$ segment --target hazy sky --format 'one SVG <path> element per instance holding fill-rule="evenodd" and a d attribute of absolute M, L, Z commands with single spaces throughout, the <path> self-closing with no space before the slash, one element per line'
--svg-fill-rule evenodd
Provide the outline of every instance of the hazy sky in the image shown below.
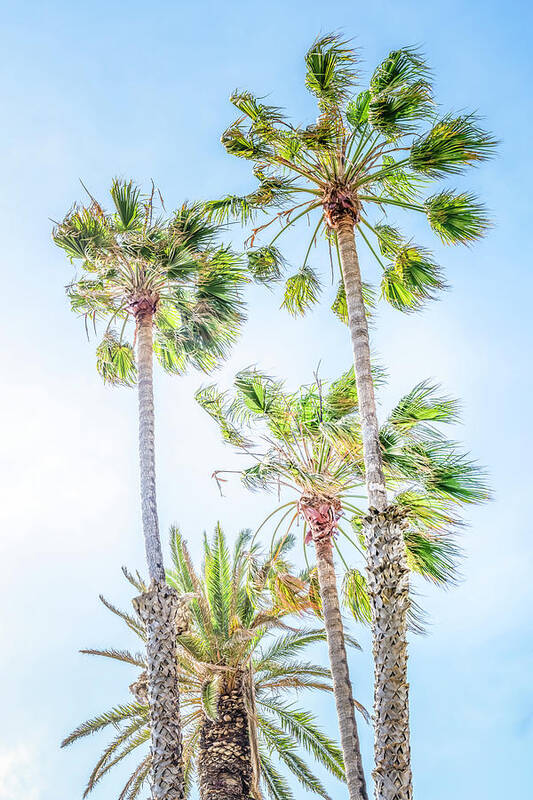
<path fill-rule="evenodd" d="M 398 45 L 422 44 L 434 70 L 437 95 L 445 110 L 478 109 L 502 143 L 498 159 L 456 183 L 482 193 L 497 222 L 486 241 L 470 250 L 440 248 L 424 224 L 411 229 L 445 263 L 452 290 L 420 316 L 406 317 L 382 307 L 372 336 L 374 350 L 391 374 L 381 413 L 415 382 L 432 377 L 463 401 L 464 425 L 454 433 L 489 470 L 496 500 L 470 514 L 462 585 L 446 593 L 421 586 L 433 624 L 428 637 L 412 640 L 410 663 L 413 762 L 416 796 L 425 800 L 525 797 L 532 775 L 531 524 L 529 520 L 531 437 L 531 214 L 524 187 L 531 186 L 531 6 L 524 2 L 318 2 L 107 2 L 2 2 L 2 122 L 0 126 L 2 258 L 1 413 L 1 613 L 3 720 L 0 735 L 0 800 L 54 800 L 78 798 L 104 736 L 60 752 L 59 740 L 80 721 L 126 699 L 135 669 L 116 663 L 100 663 L 76 652 L 81 646 L 135 646 L 119 622 L 97 602 L 99 592 L 127 604 L 130 595 L 119 566 L 144 568 L 138 492 L 135 392 L 104 388 L 94 369 L 94 341 L 87 342 L 83 326 L 69 311 L 63 289 L 72 273 L 66 258 L 50 243 L 50 218 L 58 219 L 81 194 L 80 177 L 103 199 L 113 175 L 158 182 L 168 205 L 251 188 L 249 165 L 226 156 L 218 137 L 234 113 L 226 98 L 235 87 L 248 88 L 290 109 L 296 119 L 312 122 L 316 108 L 303 86 L 303 53 L 317 33 L 341 28 L 360 45 L 365 71 Z M 178 522 L 198 557 L 201 533 L 220 519 L 230 538 L 241 527 L 255 527 L 271 508 L 272 499 L 247 494 L 234 482 L 221 499 L 210 476 L 213 469 L 234 464 L 232 453 L 220 444 L 216 429 L 191 400 L 203 377 L 171 378 L 157 374 L 158 485 L 162 533 Z M 233 356 L 217 379 L 226 384 L 237 369 L 254 363 L 296 385 L 309 380 L 319 361 L 323 377 L 335 377 L 351 363 L 347 332 L 324 310 L 295 322 L 279 311 L 279 295 L 256 289 L 250 295 L 249 322 Z M 371 663 L 368 634 L 355 629 L 365 649 L 350 659 L 356 696 L 371 707 Z M 103 782 L 94 797 L 111 799 L 125 770 Z M 335 730 L 334 706 L 312 702 L 326 728 Z M 288 242 L 287 256 L 296 265 L 304 247 L 302 232 Z M 361 724 L 366 764 L 371 764 L 371 733 Z M 370 279 L 376 273 L 366 253 L 362 265 Z M 325 252 L 317 251 L 313 264 L 327 268 Z M 343 796 L 339 785 L 330 784 L 335 797 Z"/>

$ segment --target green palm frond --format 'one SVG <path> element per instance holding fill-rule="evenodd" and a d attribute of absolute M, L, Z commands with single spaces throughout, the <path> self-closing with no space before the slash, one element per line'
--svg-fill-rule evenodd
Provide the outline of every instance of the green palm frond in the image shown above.
<path fill-rule="evenodd" d="M 310 307 L 318 302 L 321 290 L 321 285 L 317 274 L 310 266 L 306 265 L 298 270 L 295 274 L 289 277 L 286 282 L 282 306 L 288 310 L 294 316 L 303 315 Z"/>
<path fill-rule="evenodd" d="M 389 424 L 405 433 L 410 431 L 421 423 L 435 422 L 450 423 L 457 422 L 459 413 L 459 402 L 452 398 L 448 398 L 438 395 L 439 387 L 427 381 L 423 381 L 413 387 L 396 405 L 389 416 Z"/>
<path fill-rule="evenodd" d="M 374 96 L 391 93 L 423 81 L 429 89 L 430 71 L 422 53 L 415 48 L 406 47 L 398 50 L 391 51 L 386 58 L 375 70 L 370 80 L 370 90 Z"/>
<path fill-rule="evenodd" d="M 200 203 L 184 204 L 168 218 L 163 215 L 163 201 L 154 186 L 147 196 L 133 182 L 115 179 L 111 188 L 114 212 L 106 212 L 94 199 L 89 207 L 74 207 L 53 230 L 53 240 L 74 261 L 80 263 L 81 273 L 66 287 L 73 311 L 84 317 L 87 328 L 101 322 L 105 324 L 104 338 L 97 351 L 97 368 L 105 381 L 129 385 L 136 381 L 135 362 L 128 340 L 135 339 L 136 321 L 139 308 L 153 308 L 154 351 L 166 371 L 181 373 L 190 367 L 210 371 L 227 356 L 244 320 L 242 290 L 248 279 L 240 257 L 229 248 L 217 244 L 219 229 L 209 218 L 209 210 Z M 114 332 L 113 325 L 120 329 L 120 334 Z"/>
<path fill-rule="evenodd" d="M 368 594 L 366 580 L 364 576 L 359 570 L 353 568 L 347 571 L 343 577 L 342 592 L 343 604 L 347 607 L 357 621 L 366 624 L 370 624 L 371 620 L 371 611 L 370 600 Z"/>
<path fill-rule="evenodd" d="M 410 165 L 414 170 L 430 177 L 437 178 L 450 174 L 459 174 L 467 167 L 486 160 L 491 157 L 497 144 L 495 139 L 484 131 L 479 125 L 478 119 L 472 113 L 455 117 L 448 115 L 437 122 L 429 132 L 415 141 L 410 151 Z"/>
<path fill-rule="evenodd" d="M 116 726 L 125 721 L 133 719 L 142 718 L 147 714 L 147 708 L 137 703 L 132 703 L 125 705 L 120 705 L 89 720 L 80 725 L 65 738 L 60 746 L 67 747 L 75 741 L 100 731 L 104 728 L 110 726 Z"/>
<path fill-rule="evenodd" d="M 342 781 L 344 777 L 344 771 L 342 753 L 339 747 L 318 728 L 312 716 L 309 712 L 298 709 L 283 701 L 269 702 L 262 700 L 261 704 L 263 708 L 268 710 L 273 716 L 278 718 L 281 729 L 292 737 L 311 754 L 317 761 L 325 766 Z"/>
<path fill-rule="evenodd" d="M 255 281 L 265 284 L 280 280 L 283 274 L 285 267 L 285 262 L 279 250 L 274 245 L 260 247 L 248 252 L 248 268 Z"/>
<path fill-rule="evenodd" d="M 278 749 L 269 746 L 270 753 L 261 752 L 261 778 L 268 792 L 283 791 L 274 761 L 280 762 L 311 791 L 324 795 L 322 784 L 316 776 L 312 762 L 307 763 L 297 751 L 306 750 L 333 774 L 342 779 L 342 764 L 336 744 L 323 734 L 312 715 L 288 703 L 280 705 L 280 699 L 302 691 L 332 692 L 330 670 L 298 657 L 306 647 L 324 640 L 324 631 L 318 628 L 287 626 L 282 619 L 291 612 L 278 605 L 277 579 L 288 581 L 292 568 L 286 557 L 293 541 L 290 537 L 275 541 L 266 557 L 253 542 L 250 530 L 241 531 L 231 553 L 222 530 L 219 525 L 211 539 L 206 539 L 204 564 L 201 573 L 197 573 L 189 557 L 186 545 L 177 528 L 171 530 L 172 569 L 167 578 L 179 591 L 196 595 L 192 601 L 192 626 L 188 633 L 178 637 L 178 667 L 180 671 L 184 765 L 188 792 L 195 778 L 195 762 L 202 723 L 205 718 L 217 719 L 217 698 L 228 675 L 251 667 L 257 708 L 268 714 L 265 731 L 258 716 L 258 736 L 263 742 L 273 735 L 278 739 Z M 111 770 L 131 753 L 136 753 L 149 739 L 149 708 L 138 703 L 115 707 L 78 727 L 65 741 L 65 745 L 111 726 L 115 731 L 114 736 L 104 749 L 91 773 L 86 792 L 90 792 Z M 149 761 L 144 754 L 121 793 L 126 799 L 139 793 L 148 775 Z M 106 650 L 85 650 L 94 655 L 101 655 L 143 668 L 145 660 L 126 651 L 111 648 Z M 272 733 L 276 717 L 283 718 Z M 143 579 L 128 574 L 138 585 Z M 281 749 L 281 738 L 288 746 Z M 129 617 L 120 614 L 127 624 Z M 294 576 L 293 581 L 305 585 Z"/>
<path fill-rule="evenodd" d="M 456 194 L 438 189 L 424 202 L 426 185 L 449 174 L 457 174 L 493 155 L 496 142 L 473 114 L 448 114 L 435 121 L 435 109 L 430 72 L 423 55 L 414 47 L 395 48 L 374 71 L 367 88 L 356 93 L 357 52 L 335 32 L 317 38 L 305 56 L 307 88 L 317 97 L 320 114 L 313 124 L 293 124 L 278 107 L 265 104 L 248 92 L 235 92 L 231 99 L 242 115 L 222 136 L 229 153 L 251 160 L 258 186 L 243 198 L 228 196 L 212 203 L 225 221 L 234 218 L 248 225 L 260 208 L 266 215 L 264 222 L 253 229 L 248 241 L 252 245 L 277 222 L 281 228 L 268 243 L 259 245 L 250 256 L 250 271 L 260 281 L 280 280 L 284 266 L 276 241 L 284 232 L 318 212 L 316 224 L 307 243 L 302 268 L 289 279 L 283 305 L 292 315 L 303 315 L 318 299 L 322 277 L 317 271 L 308 269 L 308 257 L 320 231 L 324 228 L 331 255 L 340 259 L 336 231 L 341 218 L 347 219 L 381 264 L 378 250 L 394 261 L 402 248 L 412 250 L 408 237 L 400 242 L 383 235 L 372 225 L 376 210 L 386 217 L 381 227 L 393 228 L 388 216 L 398 208 L 412 214 L 426 214 L 435 233 L 446 243 L 470 244 L 485 233 L 489 225 L 485 208 L 468 192 Z M 415 311 L 445 287 L 440 271 L 424 249 L 417 248 L 417 255 L 408 259 L 408 271 L 382 264 L 385 273 L 381 296 L 401 311 Z M 331 308 L 342 321 L 348 319 L 342 283 Z"/>
<path fill-rule="evenodd" d="M 139 618 L 136 618 L 115 606 L 102 595 L 98 595 L 100 600 L 110 611 L 124 620 L 128 627 L 144 641 L 146 639 L 146 635 L 144 627 Z"/>
<path fill-rule="evenodd" d="M 392 306 L 405 312 L 413 311 L 421 307 L 426 301 L 435 299 L 438 292 L 444 290 L 446 286 L 441 277 L 441 270 L 432 259 L 431 254 L 424 248 L 408 243 L 397 252 L 394 264 L 384 272 L 382 282 L 382 294 Z"/>
<path fill-rule="evenodd" d="M 268 794 L 272 800 L 294 800 L 294 796 L 290 789 L 288 781 L 283 775 L 273 764 L 269 754 L 269 749 L 265 748 L 260 748 L 261 777 L 267 790 Z"/>
<path fill-rule="evenodd" d="M 268 746 L 271 751 L 276 753 L 282 764 L 284 764 L 297 779 L 304 788 L 313 792 L 329 800 L 329 796 L 320 780 L 316 776 L 302 758 L 301 758 L 293 751 L 291 737 L 284 735 L 283 730 L 265 717 L 260 717 L 260 724 L 261 737 Z"/>
<path fill-rule="evenodd" d="M 356 75 L 355 68 L 357 61 L 355 50 L 337 34 L 329 34 L 317 38 L 305 56 L 306 70 L 305 86 L 318 98 L 320 104 L 326 107 L 342 102 L 347 98 Z"/>
<path fill-rule="evenodd" d="M 84 654 L 95 655 L 109 658 L 133 665 L 146 670 L 146 657 L 141 653 L 132 653 L 127 650 L 119 650 L 111 648 L 113 649 L 82 649 L 80 652 Z"/>
<path fill-rule="evenodd" d="M 406 549 L 409 567 L 426 579 L 438 584 L 449 585 L 456 583 L 458 578 L 458 565 L 461 555 L 461 551 L 452 535 L 432 535 L 411 529 L 405 532 Z"/>
<path fill-rule="evenodd" d="M 104 338 L 98 347 L 96 353 L 97 360 L 96 362 L 97 370 L 105 382 L 117 385 L 131 386 L 136 383 L 137 373 L 133 349 L 129 343 L 120 341 L 113 331 L 108 331 Z"/>
<path fill-rule="evenodd" d="M 455 193 L 451 191 L 443 191 L 428 198 L 425 202 L 425 208 L 431 228 L 433 229 L 445 244 L 469 244 L 484 236 L 491 224 L 484 206 L 477 201 L 475 195 L 466 192 L 460 193 Z"/>
<path fill-rule="evenodd" d="M 140 191 L 139 187 L 135 186 L 131 180 L 126 182 L 114 178 L 110 192 L 116 210 L 117 218 L 117 228 L 121 231 L 127 231 L 138 226 L 139 220 L 142 215 L 142 211 L 140 205 Z"/>
<path fill-rule="evenodd" d="M 138 796 L 148 778 L 151 767 L 151 757 L 147 756 L 144 760 L 143 759 L 130 776 L 117 799 L 118 800 L 135 800 Z"/>

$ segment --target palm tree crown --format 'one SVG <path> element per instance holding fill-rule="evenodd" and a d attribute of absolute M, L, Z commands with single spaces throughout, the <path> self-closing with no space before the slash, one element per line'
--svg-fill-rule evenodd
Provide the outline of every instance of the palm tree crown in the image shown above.
<path fill-rule="evenodd" d="M 432 229 L 445 244 L 470 244 L 485 233 L 490 223 L 484 207 L 472 193 L 440 187 L 428 196 L 427 187 L 432 181 L 461 174 L 468 167 L 486 160 L 494 150 L 496 141 L 484 131 L 473 113 L 436 115 L 429 70 L 421 54 L 411 47 L 392 51 L 373 73 L 367 88 L 356 94 L 358 60 L 356 51 L 336 34 L 318 38 L 306 55 L 306 87 L 318 99 L 319 115 L 314 124 L 302 127 L 290 123 L 280 108 L 263 104 L 248 91 L 236 91 L 230 98 L 242 115 L 223 133 L 222 142 L 229 153 L 252 161 L 259 187 L 246 196 L 229 195 L 208 205 L 213 217 L 222 221 L 235 216 L 249 224 L 261 211 L 270 213 L 270 220 L 253 230 L 248 257 L 251 271 L 259 281 L 279 280 L 286 266 L 276 243 L 281 234 L 303 217 L 316 217 L 311 226 L 313 233 L 299 270 L 287 279 L 283 305 L 293 314 L 301 314 L 320 297 L 321 279 L 309 262 L 312 248 L 322 231 L 327 237 L 331 255 L 338 252 L 337 229 L 340 222 L 349 219 L 383 270 L 381 292 L 388 302 L 406 312 L 417 308 L 444 287 L 441 271 L 430 252 L 406 237 L 388 221 L 388 214 L 397 208 L 426 215 Z M 347 322 L 345 289 L 341 278 L 333 309 L 340 318 Z M 256 236 L 278 221 L 282 229 L 264 246 L 253 248 Z M 372 299 L 367 287 L 366 300 Z"/>
<path fill-rule="evenodd" d="M 294 705 L 294 694 L 303 690 L 332 691 L 329 669 L 301 659 L 300 654 L 307 646 L 325 640 L 323 629 L 293 624 L 289 627 L 282 621 L 287 615 L 310 607 L 306 583 L 292 575 L 285 555 L 292 544 L 290 537 L 278 542 L 266 560 L 255 545 L 250 548 L 250 532 L 241 531 L 231 554 L 222 531 L 218 526 L 212 540 L 204 539 L 204 563 L 202 573 L 195 571 L 184 540 L 175 528 L 171 533 L 172 568 L 167 579 L 182 595 L 193 596 L 191 603 L 192 622 L 189 632 L 178 637 L 178 658 L 182 713 L 184 770 L 187 796 L 198 777 L 202 730 L 218 717 L 217 700 L 243 676 L 249 681 L 246 703 L 250 723 L 251 756 L 263 787 L 273 800 L 290 800 L 294 796 L 276 761 L 294 775 L 305 788 L 327 798 L 327 792 L 311 766 L 298 752 L 303 750 L 339 779 L 343 779 L 342 755 L 337 745 L 320 730 L 312 714 Z M 145 674 L 146 662 L 143 655 L 115 649 L 82 651 L 118 660 L 141 668 L 140 678 L 130 687 L 137 700 L 116 707 L 83 723 L 64 740 L 64 745 L 111 726 L 118 730 L 92 771 L 85 793 L 86 796 L 114 766 L 146 743 L 150 736 Z M 143 755 L 120 793 L 120 800 L 135 800 L 147 779 L 150 768 L 150 756 Z M 104 599 L 107 607 L 122 618 L 130 628 L 144 640 L 146 634 L 141 620 L 122 611 Z M 145 589 L 142 578 L 125 573 L 138 591 Z"/>
<path fill-rule="evenodd" d="M 204 387 L 196 394 L 200 404 L 219 424 L 224 439 L 250 458 L 252 463 L 241 471 L 246 488 L 274 491 L 287 490 L 295 495 L 279 508 L 280 520 L 274 529 L 276 535 L 284 522 L 289 530 L 299 518 L 303 519 L 303 539 L 309 541 L 309 514 L 334 505 L 334 517 L 329 520 L 334 531 L 339 531 L 358 548 L 365 547 L 361 529 L 365 511 L 357 505 L 357 498 L 363 498 L 365 476 L 356 384 L 352 369 L 328 385 L 320 380 L 289 393 L 282 383 L 256 370 L 247 370 L 236 376 L 234 396 L 218 392 L 215 386 Z M 423 381 L 401 398 L 380 429 L 380 441 L 390 500 L 404 510 L 409 524 L 404 534 L 409 567 L 435 583 L 454 582 L 459 551 L 454 535 L 461 524 L 461 507 L 486 500 L 489 495 L 481 469 L 453 442 L 444 437 L 437 425 L 458 421 L 458 403 L 440 395 L 437 388 Z M 359 619 L 369 621 L 369 606 L 364 594 L 365 579 L 358 570 L 349 570 L 345 590 L 350 606 Z M 375 369 L 374 380 L 379 385 L 385 376 Z M 349 528 L 344 524 L 343 517 L 350 520 Z"/>
<path fill-rule="evenodd" d="M 100 319 L 106 322 L 104 337 L 97 350 L 97 367 L 104 380 L 118 383 L 131 384 L 137 376 L 132 346 L 125 338 L 128 326 L 147 313 L 153 316 L 155 356 L 166 371 L 182 373 L 189 365 L 208 372 L 223 357 L 236 337 L 243 318 L 242 288 L 244 279 L 239 259 L 228 247 L 216 245 L 217 227 L 208 221 L 201 204 L 184 204 L 169 218 L 164 218 L 162 200 L 157 208 L 155 189 L 146 196 L 132 182 L 114 180 L 111 190 L 114 211 L 106 212 L 94 198 L 88 207 L 74 207 L 54 229 L 53 238 L 56 244 L 65 250 L 71 260 L 81 263 L 81 273 L 66 289 L 74 310 L 93 323 Z"/>

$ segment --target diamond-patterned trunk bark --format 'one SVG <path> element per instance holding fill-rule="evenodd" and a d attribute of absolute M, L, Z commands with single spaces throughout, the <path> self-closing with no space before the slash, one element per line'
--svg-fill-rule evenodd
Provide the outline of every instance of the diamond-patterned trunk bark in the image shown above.
<path fill-rule="evenodd" d="M 367 571 L 369 584 L 373 586 L 372 604 L 374 619 L 373 626 L 375 669 L 375 701 L 374 710 L 376 778 L 375 785 L 375 800 L 410 800 L 412 796 L 412 783 L 410 763 L 407 668 L 406 619 L 408 603 L 405 593 L 407 584 L 404 543 L 401 525 L 390 522 L 387 515 L 377 514 L 367 532 Z M 363 446 L 367 492 L 370 507 L 382 512 L 387 509 L 388 501 L 382 459 L 371 366 L 368 329 L 362 292 L 362 284 L 355 238 L 353 219 L 349 215 L 338 223 L 336 230 L 346 296 L 349 326 L 352 342 Z M 398 700 L 393 709 L 389 702 L 391 690 L 397 694 Z M 385 594 L 381 596 L 381 581 L 386 581 Z"/>
<path fill-rule="evenodd" d="M 148 691 L 151 727 L 151 787 L 153 800 L 182 800 L 184 794 L 178 676 L 176 653 L 176 637 L 178 632 L 183 632 L 187 613 L 187 601 L 182 601 L 174 589 L 166 585 L 158 522 L 156 495 L 153 381 L 153 303 L 138 304 L 136 315 L 138 344 L 137 353 L 138 385 L 140 476 L 143 530 L 149 572 L 152 583 L 149 591 L 134 600 L 134 604 L 146 627 L 147 637 Z"/>
<path fill-rule="evenodd" d="M 223 681 L 217 703 L 217 720 L 212 720 L 205 717 L 201 728 L 198 759 L 199 789 L 201 800 L 253 800 L 253 771 L 248 718 L 245 699 L 244 674 L 237 673 L 232 676 L 232 681 Z"/>
<path fill-rule="evenodd" d="M 189 621 L 188 600 L 180 598 L 175 589 L 166 584 L 153 582 L 149 590 L 133 600 L 135 608 L 145 625 L 147 634 L 147 691 L 150 716 L 152 773 L 151 786 L 153 800 L 184 800 L 181 728 L 179 698 L 179 680 L 176 637 L 187 630 Z"/>
<path fill-rule="evenodd" d="M 387 800 L 412 800 L 412 778 L 410 762 L 409 723 L 409 703 L 407 673 L 407 615 L 409 608 L 409 575 L 403 537 L 405 522 L 402 510 L 393 505 L 381 512 L 372 509 L 364 521 L 366 532 L 368 589 L 372 610 L 373 651 L 375 672 L 374 693 L 375 767 L 373 774 L 377 797 Z"/>

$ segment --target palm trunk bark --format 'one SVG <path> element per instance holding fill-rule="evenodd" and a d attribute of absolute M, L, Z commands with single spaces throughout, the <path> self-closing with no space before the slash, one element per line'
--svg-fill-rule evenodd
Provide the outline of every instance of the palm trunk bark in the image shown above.
<path fill-rule="evenodd" d="M 151 776 L 151 791 L 153 800 L 184 800 L 184 788 L 176 636 L 186 630 L 188 621 L 187 603 L 182 600 L 174 589 L 166 584 L 159 530 L 156 500 L 153 382 L 153 311 L 137 312 L 138 362 L 139 441 L 142 518 L 147 561 L 151 583 L 150 589 L 134 600 L 134 605 L 146 628 L 147 635 L 148 697 L 150 710 L 152 771 Z"/>
<path fill-rule="evenodd" d="M 363 768 L 350 678 L 340 608 L 333 557 L 332 539 L 330 535 L 314 538 L 316 553 L 318 578 L 326 632 L 333 687 L 349 796 L 350 800 L 364 800 L 368 798 Z"/>
<path fill-rule="evenodd" d="M 337 225 L 337 234 L 352 344 L 363 444 L 367 491 L 371 513 L 364 523 L 367 548 L 367 572 L 372 611 L 373 648 L 375 672 L 374 688 L 375 784 L 375 800 L 412 800 L 412 779 L 410 761 L 407 667 L 407 613 L 409 606 L 409 588 L 403 536 L 403 528 L 398 510 L 388 505 L 379 438 L 379 431 L 371 369 L 368 327 L 365 314 L 361 277 L 355 240 L 353 218 L 344 218 Z"/>
<path fill-rule="evenodd" d="M 244 677 L 243 673 L 236 673 L 230 681 L 224 681 L 217 702 L 217 719 L 213 720 L 205 717 L 201 727 L 198 758 L 199 790 L 201 800 L 253 800 L 253 789 L 254 779 L 248 720 L 245 697 Z"/>

